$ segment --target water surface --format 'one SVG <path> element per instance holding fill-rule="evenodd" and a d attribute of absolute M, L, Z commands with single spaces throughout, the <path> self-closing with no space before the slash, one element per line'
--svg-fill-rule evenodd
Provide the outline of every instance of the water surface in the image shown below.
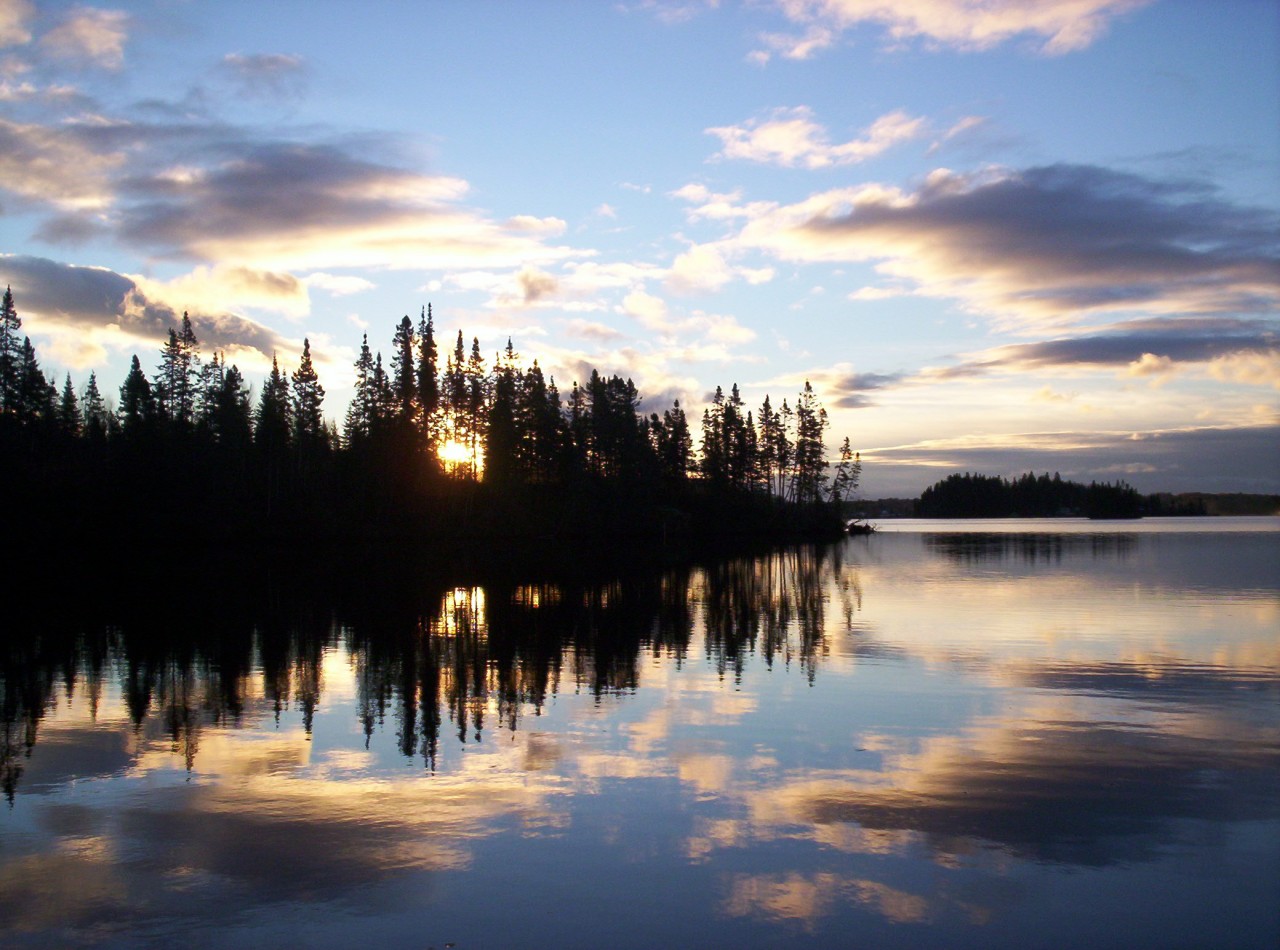
<path fill-rule="evenodd" d="M 600 947 L 706 946 L 1049 947 L 1276 947 L 1280 937 L 1280 534 L 1270 519 L 1179 519 L 1174 523 L 895 523 L 840 545 L 680 566 L 455 583 L 446 570 L 306 585 L 257 578 L 250 592 L 222 577 L 185 599 L 148 592 L 71 613 L 35 611 L 3 640 L 4 786 L 9 803 L 0 807 L 0 944 L 11 946 L 229 946 Z"/>

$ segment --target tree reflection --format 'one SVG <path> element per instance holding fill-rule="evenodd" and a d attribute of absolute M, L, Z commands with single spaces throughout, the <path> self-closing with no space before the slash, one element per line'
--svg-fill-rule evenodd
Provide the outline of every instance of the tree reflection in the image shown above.
<path fill-rule="evenodd" d="M 440 565 L 403 565 L 382 574 L 332 568 L 232 572 L 222 563 L 207 580 L 217 589 L 237 592 L 194 610 L 174 587 L 132 597 L 105 584 L 70 615 L 39 616 L 33 605 L 29 628 L 43 633 L 0 639 L 0 778 L 11 802 L 46 711 L 82 692 L 93 716 L 105 685 L 114 679 L 134 732 L 164 740 L 189 770 L 196 769 L 203 730 L 239 727 L 248 708 L 265 706 L 275 718 L 296 710 L 308 738 L 324 692 L 324 659 L 340 646 L 350 658 L 355 676 L 357 712 L 367 745 L 391 720 L 400 753 L 435 771 L 445 730 L 463 744 L 481 742 L 487 729 L 517 730 L 523 717 L 541 715 L 550 699 L 565 689 L 596 696 L 633 693 L 641 684 L 642 656 L 687 662 L 698 626 L 705 628 L 705 654 L 721 674 L 741 677 L 747 657 L 759 653 L 768 664 L 797 662 L 811 681 L 827 651 L 824 618 L 832 554 L 822 547 L 798 547 L 762 556 L 593 573 L 579 569 L 549 579 L 507 570 L 459 586 Z"/>
<path fill-rule="evenodd" d="M 926 546 L 960 564 L 974 564 L 988 562 L 1019 561 L 1029 564 L 1039 563 L 1060 564 L 1066 556 L 1087 552 L 1091 557 L 1123 560 L 1133 552 L 1138 539 L 1134 535 L 1102 533 L 1088 534 L 1038 533 L 990 534 L 961 532 L 924 535 Z"/>

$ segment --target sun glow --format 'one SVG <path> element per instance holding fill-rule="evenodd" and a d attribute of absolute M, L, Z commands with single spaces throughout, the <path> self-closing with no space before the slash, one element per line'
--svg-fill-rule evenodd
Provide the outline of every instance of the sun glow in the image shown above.
<path fill-rule="evenodd" d="M 474 449 L 466 443 L 451 439 L 443 441 L 438 447 L 437 454 L 446 472 L 453 474 L 463 474 L 472 473 L 479 475 L 483 470 L 483 451 L 478 448 Z"/>

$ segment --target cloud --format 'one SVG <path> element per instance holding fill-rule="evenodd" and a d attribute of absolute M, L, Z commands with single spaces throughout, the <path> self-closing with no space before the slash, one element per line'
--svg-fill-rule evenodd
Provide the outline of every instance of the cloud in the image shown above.
<path fill-rule="evenodd" d="M 603 323 L 574 318 L 565 322 L 564 327 L 566 333 L 579 338 L 599 343 L 612 343 L 623 338 L 624 334 L 620 331 Z"/>
<path fill-rule="evenodd" d="M 65 211 L 104 209 L 113 201 L 111 177 L 124 164 L 124 153 L 117 151 L 100 151 L 91 147 L 76 131 L 15 122 L 0 117 L 0 188 L 25 200 L 48 204 Z M 52 236 L 57 228 L 51 228 L 49 232 Z"/>
<path fill-rule="evenodd" d="M 119 213 L 119 231 L 126 240 L 171 258 L 239 264 L 273 270 L 349 267 L 443 269 L 482 263 L 500 265 L 556 259 L 570 253 L 568 249 L 548 247 L 543 240 L 564 230 L 562 220 L 518 216 L 500 224 L 456 204 L 467 191 L 467 183 L 457 178 L 428 175 L 356 158 L 337 146 L 272 142 L 223 147 L 232 156 L 209 166 L 177 166 L 123 182 L 128 201 Z"/>
<path fill-rule="evenodd" d="M 938 169 L 914 193 L 878 183 L 820 193 L 796 204 L 768 209 L 746 224 L 733 243 L 739 247 L 763 249 L 783 259 L 810 262 L 878 261 L 877 270 L 924 295 L 956 299 L 972 311 L 1002 316 L 1014 326 L 1064 325 L 1093 313 L 1206 314 L 1273 312 L 1280 308 L 1280 219 L 1271 211 L 1230 204 L 1203 187 L 1183 182 L 1165 182 L 1092 166 L 1060 165 L 1021 170 L 995 168 L 967 176 Z"/>
<path fill-rule="evenodd" d="M 40 45 L 53 58 L 82 66 L 94 66 L 117 71 L 123 64 L 129 17 L 123 12 L 81 7 L 75 9 L 63 22 L 41 38 Z"/>
<path fill-rule="evenodd" d="M 53 337 L 60 355 L 77 367 L 101 364 L 108 348 L 123 352 L 159 346 L 170 328 L 180 323 L 182 311 L 188 310 L 204 353 L 222 349 L 269 361 L 271 352 L 296 352 L 298 345 L 246 317 L 211 307 L 207 309 L 184 302 L 173 304 L 167 298 L 170 293 L 180 297 L 185 289 L 181 280 L 171 286 L 117 273 L 106 268 L 75 266 L 37 257 L 0 255 L 0 282 L 12 286 L 24 330 Z M 224 275 L 244 286 L 256 285 L 259 294 L 269 293 L 273 277 L 246 272 Z M 73 337 L 83 341 L 74 350 L 81 355 L 72 361 L 68 341 Z M 191 279 L 192 287 L 202 279 L 199 274 Z M 276 288 L 285 291 L 288 281 Z"/>
<path fill-rule="evenodd" d="M 0 0 L 0 48 L 26 44 L 33 38 L 29 28 L 29 23 L 35 12 L 34 6 L 27 0 Z"/>
<path fill-rule="evenodd" d="M 228 308 L 246 308 L 265 309 L 296 317 L 305 315 L 310 310 L 309 283 L 290 274 L 265 271 L 240 266 L 199 266 L 186 273 L 167 281 L 160 281 L 144 277 L 133 278 L 138 289 L 153 301 L 161 299 L 175 302 L 175 309 L 213 312 Z"/>
<path fill-rule="evenodd" d="M 688 22 L 707 10 L 713 10 L 719 6 L 720 0 L 639 0 L 638 4 L 620 4 L 619 9 L 625 12 L 637 11 L 650 14 L 664 24 L 673 25 Z"/>
<path fill-rule="evenodd" d="M 1006 345 L 976 355 L 962 364 L 942 371 L 943 376 L 968 369 L 973 376 L 996 371 L 1041 372 L 1047 369 L 1088 370 L 1115 368 L 1134 376 L 1164 375 L 1187 363 L 1224 367 L 1227 361 L 1251 367 L 1246 379 L 1237 378 L 1233 381 L 1280 387 L 1280 335 L 1267 321 L 1224 318 L 1165 319 L 1131 321 L 1110 327 L 1104 332 L 1032 343 Z"/>
<path fill-rule="evenodd" d="M 1029 727 L 998 722 L 984 723 L 976 736 L 946 737 L 930 742 L 919 755 L 903 756 L 902 767 L 873 783 L 855 775 L 799 781 L 774 793 L 796 823 L 817 825 L 855 823 L 865 829 L 912 831 L 924 837 L 935 852 L 950 855 L 967 852 L 976 838 L 1022 858 L 1098 868 L 1155 857 L 1175 826 L 1187 820 L 1242 821 L 1275 817 L 1275 798 L 1266 791 L 1280 771 L 1280 757 L 1268 744 L 1273 737 L 1139 733 L 1111 726 L 1067 720 Z M 1210 788 L 1193 779 L 1208 769 L 1231 778 Z"/>
<path fill-rule="evenodd" d="M 671 197 L 675 197 L 694 205 L 687 213 L 689 221 L 708 220 L 716 220 L 751 219 L 767 213 L 777 206 L 773 202 L 760 202 L 740 204 L 742 195 L 741 191 L 722 193 L 713 192 L 705 185 L 698 183 L 689 183 L 670 193 Z"/>
<path fill-rule="evenodd" d="M 328 293 L 333 296 L 346 296 L 374 289 L 376 285 L 365 278 L 352 275 L 337 275 L 324 272 L 317 272 L 306 276 L 303 280 L 308 287 L 315 287 Z"/>
<path fill-rule="evenodd" d="M 301 57 L 287 54 L 247 54 L 231 53 L 223 58 L 220 69 L 223 74 L 234 83 L 241 95 L 257 98 L 296 98 L 304 92 L 307 69 Z"/>
<path fill-rule="evenodd" d="M 521 270 L 517 276 L 517 281 L 521 291 L 523 304 L 527 306 L 537 303 L 541 299 L 555 294 L 558 288 L 558 282 L 553 276 L 545 272 L 532 268 L 526 268 Z"/>
<path fill-rule="evenodd" d="M 782 166 L 815 169 L 859 163 L 879 155 L 894 145 L 922 135 L 925 127 L 925 120 L 898 110 L 880 117 L 866 129 L 861 137 L 841 144 L 830 144 L 826 129 L 812 120 L 812 111 L 806 107 L 774 110 L 767 119 L 750 120 L 742 125 L 707 128 L 706 132 L 719 138 L 723 147 L 715 159 L 738 159 Z"/>
<path fill-rule="evenodd" d="M 969 51 L 986 50 L 1023 35 L 1035 39 L 1039 53 L 1057 55 L 1084 49 L 1103 36 L 1114 19 L 1145 6 L 1151 0 L 1038 0 L 1032 3 L 1003 0 L 776 0 L 779 10 L 800 32 L 764 35 L 765 49 L 754 51 L 752 59 L 765 63 L 774 54 L 801 61 L 835 44 L 845 32 L 864 25 L 881 27 L 886 45 L 893 47 L 919 41 L 929 48 L 951 48 Z"/>
<path fill-rule="evenodd" d="M 694 246 L 677 256 L 673 263 L 666 281 L 668 287 L 678 293 L 715 292 L 734 279 L 735 271 L 726 260 L 725 255 L 730 250 L 727 246 L 707 243 Z"/>

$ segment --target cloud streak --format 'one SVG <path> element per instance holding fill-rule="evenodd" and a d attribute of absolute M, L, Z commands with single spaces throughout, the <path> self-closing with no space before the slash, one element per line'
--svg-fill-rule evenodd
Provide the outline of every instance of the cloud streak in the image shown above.
<path fill-rule="evenodd" d="M 738 126 L 714 127 L 705 131 L 721 139 L 722 149 L 714 158 L 729 160 L 743 160 L 767 164 L 814 169 L 859 163 L 879 155 L 898 143 L 918 137 L 925 131 L 925 120 L 898 110 L 882 116 L 865 129 L 861 137 L 839 144 L 829 143 L 827 130 L 813 120 L 811 109 L 801 107 L 774 110 L 767 119 L 755 119 Z"/>
<path fill-rule="evenodd" d="M 1280 309 L 1280 222 L 1273 212 L 1231 204 L 1192 184 L 1159 181 L 1095 166 L 1057 165 L 1023 170 L 992 169 L 969 176 L 938 169 L 915 192 L 874 184 L 816 194 L 802 202 L 770 209 L 747 224 L 736 240 L 740 246 L 763 249 L 785 260 L 808 262 L 873 262 L 890 279 L 912 283 L 920 294 L 956 299 L 972 311 L 1000 316 L 1013 327 L 1065 325 L 1097 313 L 1198 314 L 1272 313 Z"/>
<path fill-rule="evenodd" d="M 751 59 L 763 63 L 775 55 L 801 61 L 837 44 L 846 33 L 861 26 L 880 27 L 886 45 L 899 48 L 917 42 L 931 49 L 987 50 L 1019 37 L 1028 37 L 1040 54 L 1058 55 L 1085 49 L 1106 34 L 1112 20 L 1145 6 L 1151 0 L 1042 0 L 1032 3 L 1005 0 L 787 0 L 776 0 L 777 8 L 798 32 L 766 34 L 763 48 L 753 52 Z"/>

